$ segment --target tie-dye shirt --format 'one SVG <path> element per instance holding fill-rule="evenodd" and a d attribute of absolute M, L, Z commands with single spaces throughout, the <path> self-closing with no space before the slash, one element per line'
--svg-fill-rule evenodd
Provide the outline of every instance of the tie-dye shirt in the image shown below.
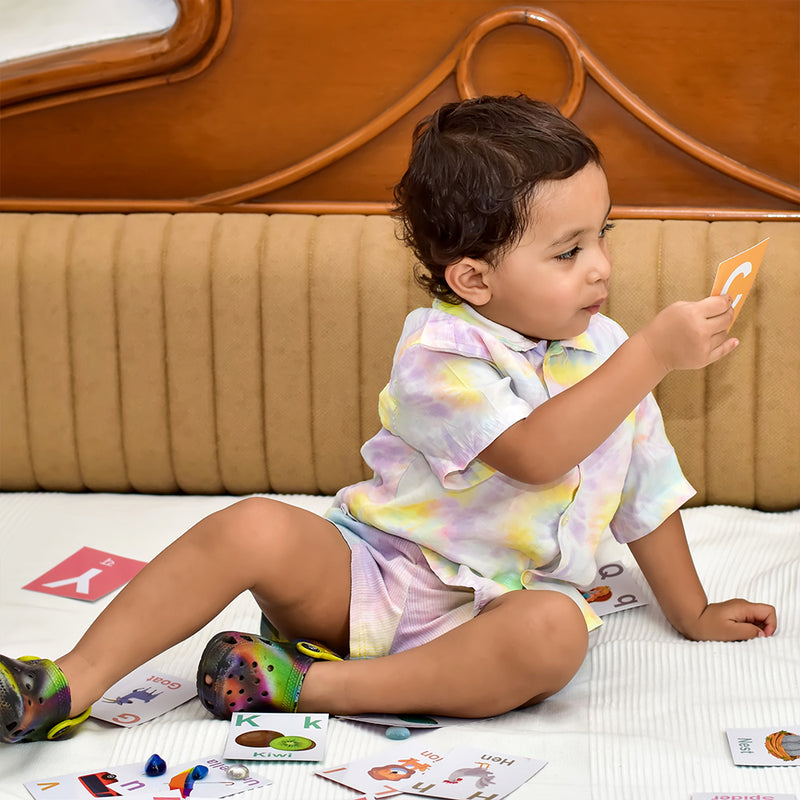
<path fill-rule="evenodd" d="M 662 417 L 652 394 L 645 398 L 600 447 L 558 480 L 537 486 L 512 479 L 480 460 L 479 453 L 510 426 L 528 416 L 532 410 L 588 375 L 615 351 L 626 337 L 619 325 L 602 315 L 594 315 L 586 332 L 571 340 L 537 342 L 484 318 L 467 304 L 453 305 L 434 300 L 432 308 L 418 309 L 408 315 L 395 355 L 390 379 L 379 399 L 381 430 L 362 447 L 362 455 L 374 474 L 372 479 L 341 489 L 334 502 L 362 523 L 418 544 L 434 572 L 447 584 L 464 585 L 465 569 L 491 580 L 504 589 L 554 588 L 567 593 L 580 604 L 590 630 L 600 622 L 576 587 L 587 587 L 596 575 L 595 551 L 605 530 L 610 529 L 616 539 L 625 544 L 651 532 L 695 492 L 683 475 L 663 427 Z"/>

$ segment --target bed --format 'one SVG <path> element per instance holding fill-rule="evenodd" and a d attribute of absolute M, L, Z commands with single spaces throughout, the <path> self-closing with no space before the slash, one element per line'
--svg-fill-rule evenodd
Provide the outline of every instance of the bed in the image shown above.
<path fill-rule="evenodd" d="M 591 637 L 588 658 L 570 685 L 538 707 L 412 733 L 412 741 L 444 749 L 468 743 L 548 762 L 510 798 L 685 800 L 700 792 L 747 796 L 799 793 L 798 761 L 769 767 L 736 767 L 725 736 L 729 728 L 800 728 L 800 348 L 800 270 L 800 156 L 796 151 L 798 95 L 796 3 L 723 3 L 548 2 L 525 8 L 493 2 L 185 2 L 179 3 L 181 33 L 80 58 L 9 64 L 1 68 L 0 325 L 0 652 L 52 656 L 67 650 L 112 595 L 88 603 L 22 588 L 84 546 L 146 562 L 196 520 L 247 495 L 271 495 L 322 513 L 339 487 L 366 475 L 358 450 L 377 425 L 376 401 L 404 315 L 425 300 L 409 278 L 412 262 L 398 241 L 387 208 L 415 120 L 444 100 L 476 93 L 525 90 L 555 101 L 599 140 L 608 167 L 617 226 L 610 241 L 615 271 L 607 312 L 632 332 L 669 301 L 707 294 L 718 261 L 770 236 L 756 287 L 736 323 L 737 353 L 702 373 L 673 374 L 656 390 L 667 430 L 697 494 L 682 512 L 699 572 L 710 597 L 744 596 L 776 605 L 780 628 L 772 638 L 732 644 L 687 642 L 671 629 L 653 603 L 612 614 Z M 25 782 L 143 762 L 157 752 L 172 765 L 223 753 L 228 727 L 192 700 L 148 723 L 122 728 L 92 718 L 68 742 L 0 746 L 0 797 L 29 798 Z M 357 792 L 313 774 L 391 747 L 381 726 L 333 718 L 324 762 L 249 764 L 274 783 L 242 797 L 334 800 L 358 797 Z M 258 630 L 256 605 L 244 595 L 195 636 L 151 662 L 154 669 L 192 681 L 203 644 L 217 630 Z M 599 559 L 622 564 L 642 582 L 628 550 L 608 539 Z M 759 69 L 738 70 L 733 44 L 744 40 Z M 719 36 L 710 42 L 700 34 L 713 21 Z M 522 68 L 532 47 L 537 69 Z"/>

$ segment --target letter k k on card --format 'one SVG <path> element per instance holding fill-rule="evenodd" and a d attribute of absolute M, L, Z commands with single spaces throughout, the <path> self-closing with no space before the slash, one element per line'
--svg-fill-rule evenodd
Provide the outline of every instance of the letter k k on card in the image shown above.
<path fill-rule="evenodd" d="M 129 581 L 145 564 L 144 562 L 118 556 L 91 548 L 85 547 L 22 588 L 82 600 L 95 600 L 118 588 Z"/>

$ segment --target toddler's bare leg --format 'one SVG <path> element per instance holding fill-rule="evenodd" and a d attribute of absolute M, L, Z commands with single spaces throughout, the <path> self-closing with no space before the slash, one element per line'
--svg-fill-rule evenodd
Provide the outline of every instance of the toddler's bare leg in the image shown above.
<path fill-rule="evenodd" d="M 572 600 L 558 592 L 521 590 L 506 594 L 491 603 L 477 617 L 427 644 L 401 653 L 370 660 L 315 663 L 308 671 L 300 697 L 299 710 L 339 714 L 376 712 L 395 713 L 432 713 L 461 717 L 480 717 L 491 716 L 542 700 L 565 686 L 579 668 L 586 654 L 588 635 L 583 615 Z"/>
<path fill-rule="evenodd" d="M 207 517 L 176 540 L 143 569 L 102 612 L 71 652 L 56 660 L 69 681 L 73 714 L 79 713 L 105 693 L 108 687 L 138 666 L 199 630 L 243 591 L 250 589 L 267 615 L 287 635 L 316 639 L 346 655 L 349 635 L 350 550 L 334 525 L 316 514 L 269 499 L 251 497 Z"/>

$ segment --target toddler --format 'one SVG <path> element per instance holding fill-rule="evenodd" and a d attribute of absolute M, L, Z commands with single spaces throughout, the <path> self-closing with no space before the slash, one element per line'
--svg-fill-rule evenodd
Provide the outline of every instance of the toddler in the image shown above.
<path fill-rule="evenodd" d="M 0 658 L 0 735 L 6 743 L 60 737 L 69 732 L 112 684 L 151 658 L 195 633 L 246 589 L 263 612 L 262 633 L 221 632 L 207 644 L 196 675 L 202 704 L 223 719 L 238 711 L 429 713 L 461 717 L 491 716 L 540 701 L 567 685 L 585 658 L 589 631 L 601 623 L 580 592 L 596 576 L 595 550 L 606 529 L 629 547 L 669 622 L 684 636 L 696 640 L 739 640 L 772 635 L 777 624 L 773 607 L 738 599 L 709 604 L 692 562 L 678 508 L 693 494 L 678 465 L 651 391 L 673 369 L 699 369 L 729 354 L 738 343 L 727 335 L 733 314 L 728 296 L 671 304 L 631 338 L 601 312 L 612 272 L 606 240 L 612 203 L 597 147 L 582 131 L 550 105 L 521 97 L 484 97 L 445 105 L 418 125 L 407 170 L 394 192 L 404 239 L 419 260 L 418 279 L 433 296 L 432 306 L 409 314 L 395 353 L 391 376 L 379 399 L 380 431 L 361 449 L 374 477 L 340 491 L 325 517 L 264 497 L 243 499 L 199 522 L 147 565 L 101 613 L 72 651 L 57 660 Z"/>

